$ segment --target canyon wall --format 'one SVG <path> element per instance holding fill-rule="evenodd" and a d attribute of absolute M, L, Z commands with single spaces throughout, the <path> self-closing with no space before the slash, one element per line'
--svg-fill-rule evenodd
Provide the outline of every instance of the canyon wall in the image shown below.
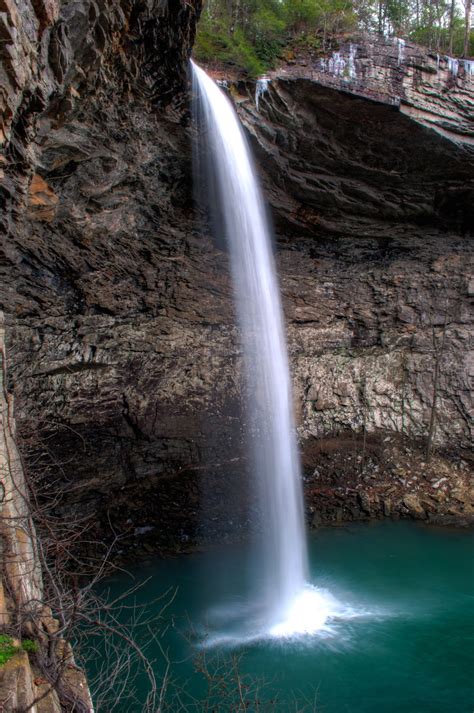
<path fill-rule="evenodd" d="M 77 511 L 91 517 L 90 538 L 102 538 L 107 529 L 126 536 L 124 547 L 186 547 L 198 537 L 232 536 L 245 526 L 246 484 L 239 354 L 224 245 L 209 236 L 204 217 L 193 209 L 189 109 L 185 88 L 186 66 L 199 10 L 199 2 L 100 3 L 85 1 L 28 6 L 19 17 L 8 4 L 2 16 L 8 41 L 4 44 L 2 193 L 5 248 L 3 303 L 10 351 L 9 389 L 15 393 L 18 427 L 27 464 L 41 483 L 63 493 L 58 513 Z M 417 48 L 382 39 L 361 38 L 341 47 L 339 58 L 305 57 L 275 72 L 256 112 L 252 82 L 240 82 L 230 90 L 253 146 L 277 232 L 277 257 L 287 322 L 309 509 L 324 519 L 347 519 L 392 514 L 468 521 L 472 512 L 467 449 L 470 443 L 469 364 L 473 287 L 469 272 L 473 188 L 472 115 L 474 80 L 462 65 L 455 77 L 445 62 Z M 424 455 L 430 432 L 437 452 L 428 463 Z M 208 513 L 205 523 L 199 516 L 204 502 Z"/>
<path fill-rule="evenodd" d="M 403 505 L 403 490 L 416 498 L 418 516 L 432 516 L 441 501 L 454 512 L 473 513 L 467 459 L 472 443 L 473 312 L 472 245 L 474 171 L 472 62 L 453 61 L 399 40 L 355 38 L 327 58 L 300 56 L 270 75 L 257 112 L 253 87 L 241 82 L 231 87 L 239 114 L 250 135 L 278 233 L 280 269 L 300 417 L 299 428 L 309 464 L 316 462 L 316 477 L 308 476 L 308 498 L 316 510 L 332 488 L 338 488 L 344 516 L 362 507 L 357 492 L 364 488 L 374 494 L 374 513 L 384 514 L 383 500 L 398 500 L 401 513 L 414 510 Z M 426 463 L 431 436 L 441 450 L 454 456 L 460 470 Z M 354 447 L 353 432 L 372 434 L 373 452 L 361 463 L 362 441 Z M 408 454 L 394 444 L 403 441 L 419 445 Z M 452 491 L 457 491 L 464 503 L 451 502 Z M 335 472 L 325 479 L 328 457 Z"/>
<path fill-rule="evenodd" d="M 65 642 L 59 621 L 53 618 L 52 608 L 48 605 L 42 567 L 45 562 L 40 553 L 44 553 L 48 544 L 38 542 L 35 525 L 34 510 L 31 500 L 21 454 L 18 448 L 13 395 L 6 390 L 6 377 L 8 365 L 5 335 L 4 314 L 0 312 L 0 538 L 1 545 L 0 574 L 0 623 L 2 639 L 2 660 L 0 668 L 0 709 L 6 713 L 16 713 L 29 710 L 33 713 L 60 713 L 65 710 L 77 713 L 93 713 L 93 705 L 84 672 L 76 664 L 71 646 Z M 52 666 L 56 652 L 61 663 L 59 669 Z M 6 656 L 6 642 L 10 642 L 10 655 Z M 55 616 L 61 615 L 55 610 Z"/>
<path fill-rule="evenodd" d="M 345 44 L 328 60 L 306 58 L 274 73 L 256 111 L 251 88 L 236 98 L 241 117 L 250 133 L 279 233 L 282 282 L 287 301 L 290 337 L 305 419 L 302 434 L 320 435 L 341 427 L 377 429 L 384 428 L 422 438 L 427 434 L 433 402 L 434 374 L 439 371 L 436 387 L 438 444 L 460 449 L 470 447 L 472 436 L 471 386 L 472 368 L 472 239 L 474 184 L 474 127 L 472 116 L 474 77 L 462 65 L 455 77 L 447 67 L 447 61 L 394 39 L 370 44 Z"/>

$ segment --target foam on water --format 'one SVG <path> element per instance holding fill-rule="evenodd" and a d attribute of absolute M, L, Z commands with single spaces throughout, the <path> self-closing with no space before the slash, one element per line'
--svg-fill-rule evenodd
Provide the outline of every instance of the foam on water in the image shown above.
<path fill-rule="evenodd" d="M 340 603 L 326 590 L 306 586 L 291 604 L 282 619 L 271 627 L 269 632 L 271 637 L 282 638 L 292 638 L 303 635 L 313 635 L 326 630 L 331 619 L 337 616 L 347 615 L 348 610 Z"/>
<path fill-rule="evenodd" d="M 209 610 L 205 630 L 201 631 L 201 647 L 206 648 L 222 647 L 233 648 L 259 643 L 289 643 L 310 644 L 319 641 L 336 640 L 345 641 L 347 633 L 344 628 L 345 624 L 361 620 L 386 618 L 392 614 L 378 606 L 366 606 L 337 598 L 328 589 L 307 584 L 297 595 L 280 618 L 270 619 L 262 609 L 254 609 L 250 603 L 241 600 L 228 603 L 225 607 L 219 607 Z"/>

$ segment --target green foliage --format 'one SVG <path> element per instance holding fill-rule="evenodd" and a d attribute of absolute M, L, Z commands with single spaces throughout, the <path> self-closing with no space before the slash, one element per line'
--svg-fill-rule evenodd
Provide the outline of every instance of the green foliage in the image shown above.
<path fill-rule="evenodd" d="M 310 35 L 316 33 L 328 35 L 355 29 L 357 25 L 357 16 L 353 4 L 345 0 L 304 0 L 300 3 L 287 0 L 285 7 L 288 28 L 293 33 L 297 32 Z"/>
<path fill-rule="evenodd" d="M 196 60 L 211 64 L 231 65 L 255 77 L 275 65 L 280 57 L 289 56 L 292 50 L 327 51 L 331 47 L 333 38 L 358 30 L 371 31 L 408 38 L 441 53 L 448 53 L 452 33 L 453 54 L 462 54 L 464 49 L 465 18 L 461 7 L 449 0 L 438 0 L 436 4 L 429 0 L 206 0 L 199 26 L 195 49 Z M 451 22 L 451 8 L 455 14 Z M 469 50 L 474 50 L 472 41 Z"/>
<path fill-rule="evenodd" d="M 5 664 L 16 654 L 21 650 L 27 652 L 28 654 L 38 652 L 39 647 L 37 642 L 29 639 L 25 639 L 21 641 L 20 646 L 16 645 L 11 637 L 5 634 L 0 634 L 0 666 Z"/>
<path fill-rule="evenodd" d="M 406 0 L 384 0 L 386 22 L 390 24 L 393 30 L 396 35 L 404 35 L 408 29 L 409 25 L 411 10 L 410 3 Z"/>
<path fill-rule="evenodd" d="M 0 637 L 0 666 L 2 666 L 10 660 L 18 651 L 18 647 L 14 643 L 12 638 L 6 635 L 1 634 Z"/>
<path fill-rule="evenodd" d="M 201 62 L 231 65 L 245 69 L 250 75 L 255 76 L 264 72 L 265 66 L 258 56 L 255 48 L 242 30 L 238 29 L 230 33 L 223 22 L 212 23 L 204 16 L 200 26 L 194 52 L 197 61 Z"/>
<path fill-rule="evenodd" d="M 319 11 L 319 4 L 313 0 L 301 0 L 301 2 L 285 2 L 284 6 L 287 24 L 290 30 L 298 32 L 307 31 L 310 26 L 315 26 Z"/>
<path fill-rule="evenodd" d="M 279 55 L 285 43 L 283 38 L 286 28 L 284 19 L 281 15 L 281 11 L 279 6 L 271 6 L 271 3 L 262 3 L 255 12 L 251 29 L 249 28 L 250 39 L 255 49 L 255 53 L 259 61 L 264 68 L 272 66 Z"/>
<path fill-rule="evenodd" d="M 21 643 L 21 647 L 25 652 L 30 653 L 34 653 L 38 652 L 39 648 L 38 642 L 28 639 L 24 639 Z"/>
<path fill-rule="evenodd" d="M 207 0 L 198 29 L 195 51 L 197 61 L 235 66 L 256 77 L 275 65 L 286 49 L 296 46 L 311 50 L 324 48 L 327 38 L 332 34 L 355 29 L 357 25 L 357 15 L 350 0 Z"/>
<path fill-rule="evenodd" d="M 417 43 L 422 45 L 435 47 L 442 54 L 449 54 L 450 33 L 448 27 L 438 28 L 434 28 L 427 25 L 414 28 L 410 33 L 410 39 Z M 465 28 L 463 20 L 455 16 L 453 24 L 453 41 L 452 52 L 453 56 L 462 56 L 464 49 L 464 40 Z M 474 56 L 474 32 L 471 31 L 468 56 Z"/>

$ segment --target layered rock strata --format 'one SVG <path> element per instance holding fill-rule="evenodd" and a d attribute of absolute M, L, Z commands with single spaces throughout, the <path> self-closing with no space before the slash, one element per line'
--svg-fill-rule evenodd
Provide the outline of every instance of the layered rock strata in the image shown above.
<path fill-rule="evenodd" d="M 111 528 L 127 537 L 124 547 L 188 546 L 202 532 L 233 536 L 245 527 L 246 489 L 239 354 L 225 252 L 219 239 L 214 243 L 192 205 L 190 130 L 183 81 L 198 4 L 173 2 L 139 5 L 77 3 L 58 5 L 56 18 L 42 30 L 38 18 L 31 20 L 39 42 L 29 55 L 34 70 L 9 96 L 4 165 L 4 225 L 7 232 L 4 300 L 13 359 L 9 385 L 16 395 L 18 424 L 29 463 L 42 463 L 43 483 L 65 493 L 59 512 L 77 509 L 91 518 L 91 540 Z M 350 76 L 315 57 L 287 66 L 273 76 L 256 112 L 253 83 L 240 83 L 233 95 L 255 151 L 278 235 L 278 262 L 287 321 L 301 443 L 305 456 L 309 506 L 327 520 L 392 515 L 469 520 L 473 509 L 468 494 L 470 426 L 468 350 L 472 336 L 472 287 L 469 270 L 473 171 L 471 122 L 474 83 L 463 69 L 453 78 L 442 60 L 407 45 L 401 57 L 397 42 L 366 40 L 340 49 Z M 433 483 L 447 476 L 446 498 L 415 506 L 410 497 L 425 499 L 438 492 Z M 436 452 L 423 479 L 420 471 L 430 433 Z M 392 451 L 384 458 L 386 438 L 395 439 L 414 456 Z M 201 522 L 202 503 L 209 514 Z"/>
<path fill-rule="evenodd" d="M 474 196 L 474 155 L 472 151 L 474 80 L 467 71 L 450 76 L 443 61 L 407 44 L 383 40 L 371 45 L 346 44 L 328 60 L 307 58 L 302 64 L 293 64 L 272 75 L 258 113 L 253 98 L 253 87 L 240 85 L 236 103 L 251 136 L 279 234 L 282 283 L 290 326 L 290 342 L 294 354 L 306 425 L 312 435 L 322 435 L 334 428 L 348 427 L 385 428 L 422 438 L 427 432 L 435 389 L 438 444 L 469 448 L 472 437 L 471 383 L 472 369 L 472 200 Z"/>

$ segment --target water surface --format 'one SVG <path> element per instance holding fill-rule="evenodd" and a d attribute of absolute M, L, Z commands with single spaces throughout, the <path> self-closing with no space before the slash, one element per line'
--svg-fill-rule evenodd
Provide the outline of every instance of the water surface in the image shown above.
<path fill-rule="evenodd" d="M 197 698 L 205 696 L 205 677 L 194 670 L 195 662 L 229 661 L 232 654 L 239 654 L 239 671 L 263 682 L 259 696 L 262 710 L 288 711 L 304 710 L 302 701 L 316 701 L 316 711 L 326 713 L 471 713 L 474 709 L 474 576 L 472 564 L 474 537 L 470 532 L 441 530 L 404 522 L 322 529 L 310 536 L 311 582 L 340 607 L 316 635 L 296 638 L 260 638 L 256 626 L 251 637 L 245 627 L 248 568 L 247 548 L 242 545 L 216 548 L 212 551 L 139 565 L 128 575 L 116 576 L 108 582 L 114 596 L 139 580 L 150 579 L 132 598 L 142 602 L 150 601 L 168 589 L 176 589 L 176 595 L 165 616 L 168 624 L 157 626 L 161 644 L 176 663 L 172 666 L 175 681 L 188 679 L 186 686 Z M 157 644 L 148 652 L 157 658 L 157 672 L 163 660 Z M 141 706 L 130 702 L 115 710 L 138 712 Z M 249 578 L 259 578 L 259 566 L 255 564 Z M 170 710 L 181 710 L 176 700 Z M 243 625 L 244 635 L 238 636 Z"/>

